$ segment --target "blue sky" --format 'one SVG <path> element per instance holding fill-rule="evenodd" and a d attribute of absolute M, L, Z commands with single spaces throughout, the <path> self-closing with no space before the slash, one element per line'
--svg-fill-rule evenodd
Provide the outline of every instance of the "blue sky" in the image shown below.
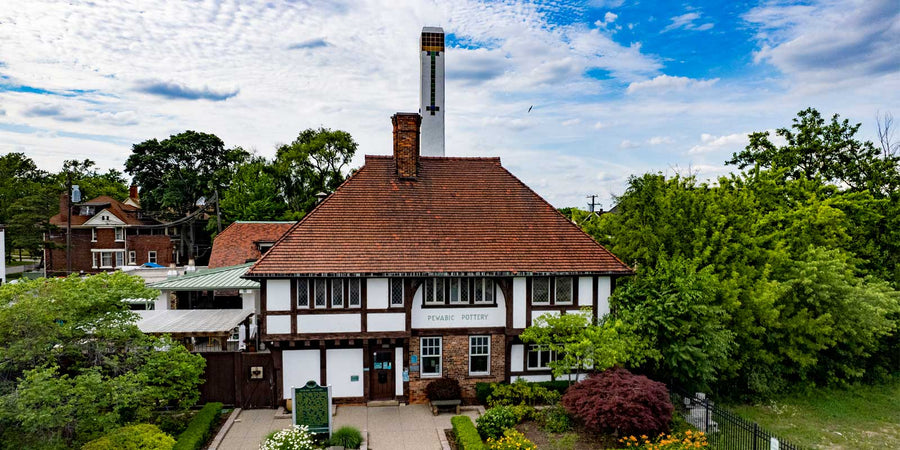
<path fill-rule="evenodd" d="M 133 143 L 190 129 L 216 133 L 227 143 L 271 157 L 277 144 L 291 141 L 304 128 L 323 126 L 349 131 L 360 143 L 359 166 L 363 155 L 390 153 L 390 114 L 417 109 L 418 101 L 417 39 L 423 25 L 442 26 L 448 34 L 447 71 L 447 155 L 501 157 L 504 165 L 556 206 L 584 206 L 584 196 L 597 193 L 606 208 L 624 188 L 629 175 L 647 172 L 692 173 L 708 179 L 732 170 L 722 163 L 747 143 L 746 134 L 787 125 L 796 112 L 809 106 L 863 123 L 862 137 L 874 139 L 876 113 L 900 112 L 900 3 L 895 0 L 694 2 L 595 0 L 583 2 L 453 1 L 197 1 L 193 2 L 13 0 L 14 7 L 0 8 L 0 152 L 23 151 L 44 168 L 56 171 L 67 158 L 92 158 L 101 166 L 121 169 Z"/>

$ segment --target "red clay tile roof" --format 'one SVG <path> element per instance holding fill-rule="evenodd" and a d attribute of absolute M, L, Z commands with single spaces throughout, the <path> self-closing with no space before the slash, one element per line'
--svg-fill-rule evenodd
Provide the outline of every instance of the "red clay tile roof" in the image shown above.
<path fill-rule="evenodd" d="M 244 276 L 259 277 L 323 274 L 416 274 L 449 273 L 473 274 L 479 272 L 512 274 L 559 273 L 630 274 L 630 269 L 509 172 L 501 166 L 499 158 L 421 157 L 417 181 L 400 181 L 391 156 L 367 156 L 365 165 L 341 185 L 336 191 L 283 236 Z"/>
<path fill-rule="evenodd" d="M 118 218 L 128 225 L 149 225 L 161 223 L 157 221 L 149 218 L 138 219 L 137 212 L 142 209 L 121 202 L 111 197 L 103 195 L 87 201 L 73 205 L 72 226 L 77 226 L 82 225 L 105 208 Z M 66 221 L 62 212 L 55 215 L 50 218 L 50 224 L 62 227 L 66 226 Z M 84 216 L 78 214 L 80 205 L 94 205 L 96 208 L 94 215 Z"/>
<path fill-rule="evenodd" d="M 297 222 L 291 221 L 289 222 L 234 222 L 216 236 L 213 242 L 209 264 L 209 268 L 232 266 L 246 263 L 246 261 L 259 259 L 260 253 L 257 246 L 257 242 L 275 242 Z"/>

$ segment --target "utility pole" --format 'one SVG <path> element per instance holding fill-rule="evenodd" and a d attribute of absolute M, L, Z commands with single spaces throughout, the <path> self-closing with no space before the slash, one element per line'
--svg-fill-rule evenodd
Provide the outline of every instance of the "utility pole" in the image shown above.
<path fill-rule="evenodd" d="M 592 194 L 585 197 L 591 199 L 591 201 L 588 205 L 589 207 L 589 211 L 592 215 L 595 211 L 595 207 L 600 205 L 601 204 L 596 202 L 596 198 L 599 196 L 595 194 Z"/>

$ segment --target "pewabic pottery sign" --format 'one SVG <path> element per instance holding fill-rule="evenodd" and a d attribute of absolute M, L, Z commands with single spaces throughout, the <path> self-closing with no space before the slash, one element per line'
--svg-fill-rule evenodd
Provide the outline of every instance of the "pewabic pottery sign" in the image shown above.
<path fill-rule="evenodd" d="M 472 308 L 470 309 L 458 308 L 430 309 L 421 309 L 413 311 L 413 328 L 458 328 L 489 327 L 504 326 L 505 322 L 505 311 L 499 311 L 498 308 Z"/>

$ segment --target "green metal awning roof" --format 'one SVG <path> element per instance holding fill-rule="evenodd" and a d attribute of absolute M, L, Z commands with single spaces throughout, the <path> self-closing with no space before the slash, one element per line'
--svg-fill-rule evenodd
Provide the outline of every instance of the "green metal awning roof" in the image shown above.
<path fill-rule="evenodd" d="M 196 272 L 149 284 L 148 287 L 161 290 L 174 291 L 226 290 L 245 289 L 259 289 L 260 286 L 258 282 L 241 278 L 253 263 L 248 263 L 239 265 L 202 270 Z"/>

